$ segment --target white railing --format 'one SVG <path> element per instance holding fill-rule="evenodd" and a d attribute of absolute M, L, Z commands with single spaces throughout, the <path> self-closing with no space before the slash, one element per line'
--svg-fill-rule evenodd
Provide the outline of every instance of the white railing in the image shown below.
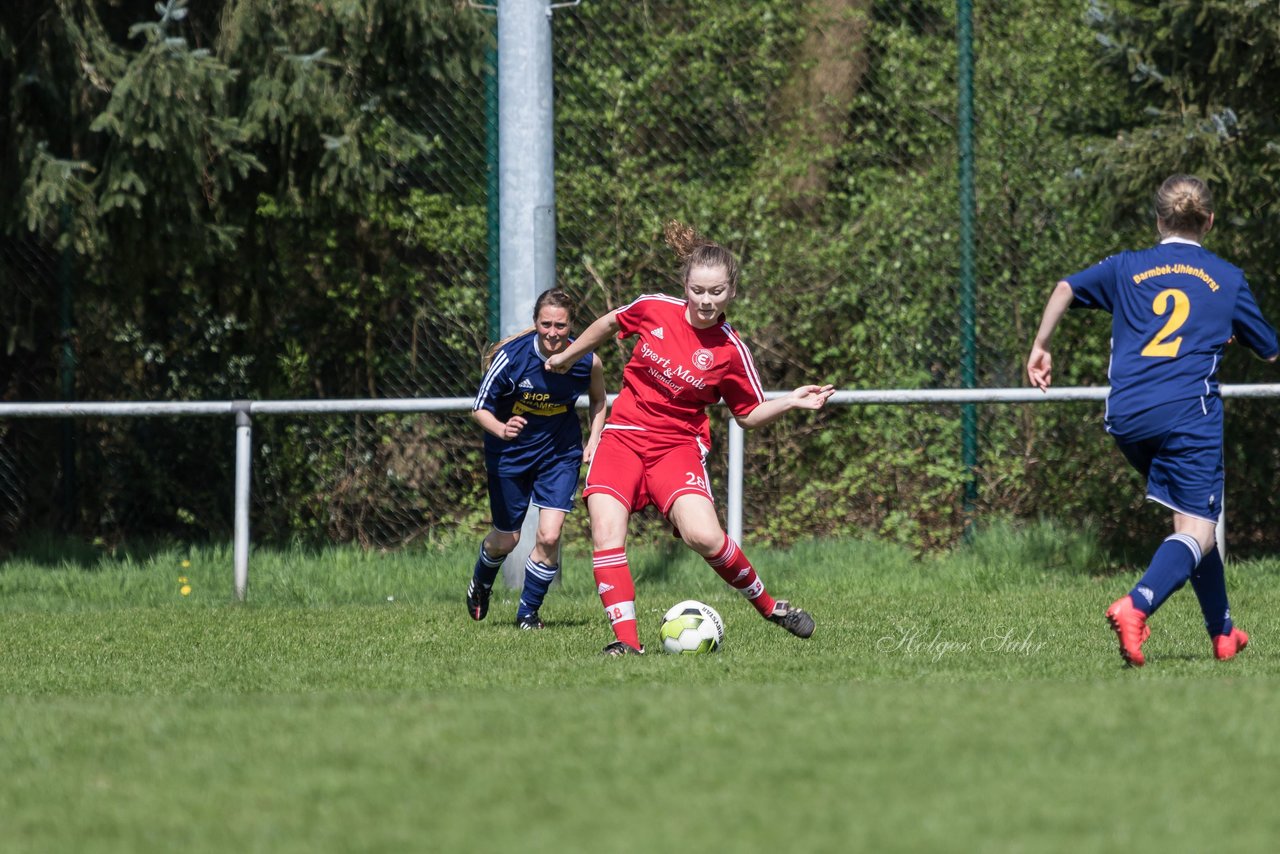
<path fill-rule="evenodd" d="M 327 400 L 255 400 L 167 402 L 92 402 L 0 403 L 0 418 L 232 416 L 235 424 L 234 587 L 236 600 L 243 601 L 247 596 L 250 534 L 251 426 L 253 415 L 457 412 L 470 412 L 473 398 L 454 398 Z M 1105 400 L 1108 387 L 1077 387 L 1039 391 L 1031 388 L 837 391 L 827 405 L 885 405 L 1030 403 Z M 729 534 L 740 541 L 742 533 L 744 431 L 731 419 L 729 423 L 726 525 Z M 1252 384 L 1248 385 L 1224 385 L 1221 389 L 1223 398 L 1257 398 L 1280 397 L 1280 384 Z M 1224 548 L 1225 508 L 1219 523 L 1219 548 Z M 789 391 L 767 392 L 767 398 L 782 397 Z M 579 401 L 579 408 L 586 408 L 586 396 Z"/>

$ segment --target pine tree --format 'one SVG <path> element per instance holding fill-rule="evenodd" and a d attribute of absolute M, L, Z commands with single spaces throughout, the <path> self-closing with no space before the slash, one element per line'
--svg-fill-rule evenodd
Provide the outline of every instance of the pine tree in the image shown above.
<path fill-rule="evenodd" d="M 1115 74 L 1127 76 L 1132 94 L 1127 115 L 1113 117 L 1116 141 L 1105 149 L 1102 162 L 1109 180 L 1147 216 L 1149 196 L 1162 177 L 1174 172 L 1195 173 L 1212 183 L 1220 208 L 1230 214 L 1237 248 L 1270 269 L 1280 257 L 1280 240 L 1276 239 L 1280 199 L 1280 104 L 1273 94 L 1280 85 L 1280 18 L 1271 4 L 1218 0 L 1190 0 L 1178 3 L 1095 2 L 1089 12 L 1104 52 L 1104 62 Z"/>

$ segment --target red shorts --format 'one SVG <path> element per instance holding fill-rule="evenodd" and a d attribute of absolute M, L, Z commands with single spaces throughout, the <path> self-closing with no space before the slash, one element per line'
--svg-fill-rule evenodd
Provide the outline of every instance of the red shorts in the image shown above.
<path fill-rule="evenodd" d="M 705 461 L 707 451 L 697 437 L 667 434 L 657 435 L 644 431 L 613 428 L 604 431 L 589 468 L 583 493 L 584 498 L 596 493 L 607 494 L 619 500 L 633 513 L 653 503 L 666 516 L 677 497 L 686 494 L 699 494 L 713 501 Z"/>

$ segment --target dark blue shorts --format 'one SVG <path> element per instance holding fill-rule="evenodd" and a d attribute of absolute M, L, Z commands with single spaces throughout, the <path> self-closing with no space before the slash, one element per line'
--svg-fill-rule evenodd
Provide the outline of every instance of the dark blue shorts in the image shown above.
<path fill-rule="evenodd" d="M 1223 452 L 1223 412 L 1220 397 L 1208 397 L 1170 408 L 1170 418 L 1163 432 L 1137 440 L 1129 440 L 1115 434 L 1117 445 L 1131 465 L 1147 479 L 1147 498 L 1182 514 L 1216 523 L 1220 515 L 1224 481 Z"/>
<path fill-rule="evenodd" d="M 512 474 L 497 474 L 499 467 L 492 458 L 486 460 L 492 524 L 495 530 L 509 533 L 520 530 L 530 504 L 545 509 L 558 510 L 567 513 L 572 510 L 581 467 L 581 455 L 540 462 L 526 471 Z"/>

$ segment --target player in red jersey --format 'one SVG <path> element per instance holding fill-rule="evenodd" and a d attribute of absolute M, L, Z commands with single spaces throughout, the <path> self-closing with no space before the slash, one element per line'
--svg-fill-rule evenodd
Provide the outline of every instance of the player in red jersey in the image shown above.
<path fill-rule="evenodd" d="M 638 338 L 623 375 L 623 386 L 613 406 L 588 474 L 584 491 L 592 526 L 594 573 L 598 591 L 617 640 L 603 650 L 608 656 L 643 653 L 636 626 L 635 591 L 624 547 L 630 515 L 653 503 L 664 515 L 691 549 L 703 556 L 720 577 L 744 595 L 761 615 L 802 639 L 813 635 L 814 618 L 785 600 L 774 600 L 741 550 L 722 530 L 713 502 L 704 461 L 711 444 L 707 407 L 723 399 L 740 426 L 750 429 L 770 423 L 791 409 L 820 410 L 834 391 L 831 385 L 805 385 L 783 397 L 767 401 L 750 352 L 725 319 L 725 309 L 736 294 L 740 267 L 731 252 L 673 221 L 665 229 L 667 241 L 683 261 L 684 299 L 648 294 L 595 320 L 574 343 L 545 362 L 549 371 L 562 372 L 613 335 Z"/>

